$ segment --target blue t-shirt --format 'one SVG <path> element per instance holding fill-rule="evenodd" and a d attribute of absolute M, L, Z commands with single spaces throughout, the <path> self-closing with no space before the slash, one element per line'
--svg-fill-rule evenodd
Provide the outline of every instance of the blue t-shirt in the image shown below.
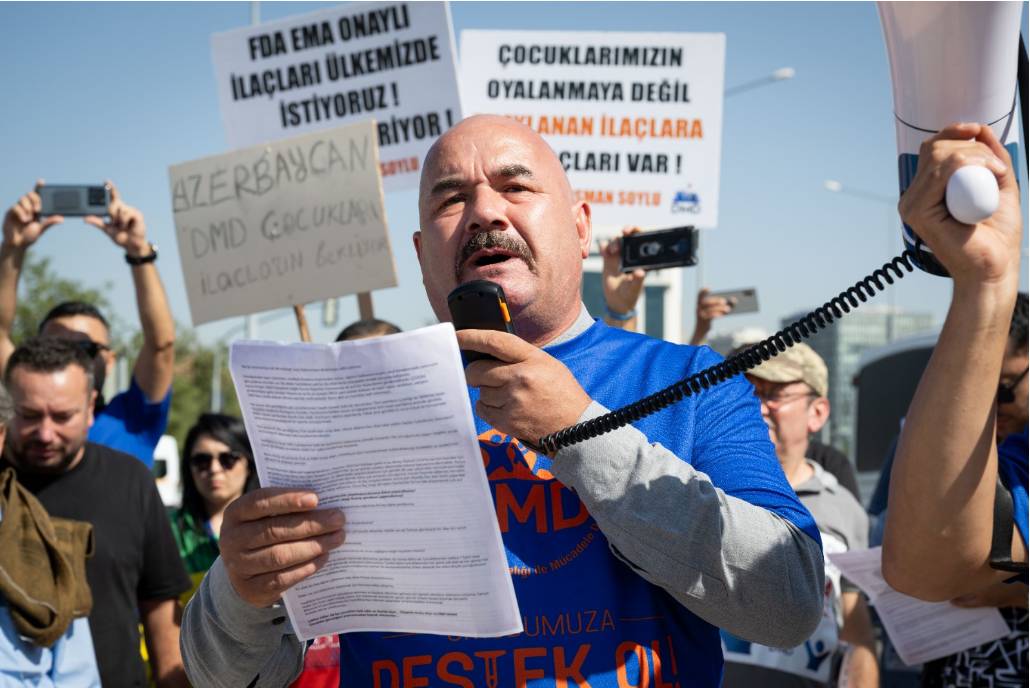
<path fill-rule="evenodd" d="M 719 630 L 696 616 L 612 555 L 604 536 L 577 496 L 552 476 L 550 458 L 539 455 L 476 418 L 477 432 L 525 631 L 503 638 L 453 638 L 429 635 L 353 633 L 341 634 L 341 688 L 402 688 L 449 685 L 479 688 L 591 686 L 595 688 L 719 686 L 723 670 Z M 818 540 L 817 527 L 783 476 L 751 386 L 741 376 L 635 423 L 636 428 L 709 476 L 726 493 L 778 513 Z M 611 410 L 627 404 L 721 360 L 711 349 L 676 345 L 594 323 L 584 334 L 545 350 L 568 366 L 590 396 Z M 479 391 L 469 389 L 474 404 Z"/>
<path fill-rule="evenodd" d="M 171 388 L 160 402 L 150 402 L 133 377 L 127 390 L 115 396 L 96 417 L 88 435 L 88 441 L 133 455 L 150 468 L 153 463 L 153 453 L 167 426 L 171 397 Z"/>
<path fill-rule="evenodd" d="M 998 467 L 1000 479 L 1005 487 L 1012 495 L 1015 522 L 1024 542 L 1028 542 L 1028 432 L 1029 428 L 1021 432 L 1010 435 L 998 446 Z"/>

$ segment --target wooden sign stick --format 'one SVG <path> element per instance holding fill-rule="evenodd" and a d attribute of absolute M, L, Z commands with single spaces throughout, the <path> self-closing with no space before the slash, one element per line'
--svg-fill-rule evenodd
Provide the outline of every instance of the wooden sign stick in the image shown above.
<path fill-rule="evenodd" d="M 312 342 L 311 337 L 303 305 L 294 305 L 294 311 L 300 333 L 301 342 Z"/>
<path fill-rule="evenodd" d="M 365 320 L 374 319 L 374 314 L 373 309 L 372 296 L 370 292 L 361 292 L 357 294 L 360 319 Z"/>

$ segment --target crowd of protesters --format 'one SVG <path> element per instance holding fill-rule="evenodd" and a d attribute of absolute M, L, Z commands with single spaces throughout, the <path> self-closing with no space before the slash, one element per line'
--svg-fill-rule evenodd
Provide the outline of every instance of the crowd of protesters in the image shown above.
<path fill-rule="evenodd" d="M 859 499 L 853 466 L 840 453 L 814 441 L 830 414 L 827 365 L 803 343 L 691 402 L 540 463 L 579 498 L 610 546 L 590 554 L 557 592 L 516 586 L 522 609 L 559 608 L 566 593 L 603 606 L 624 595 L 630 610 L 653 615 L 655 632 L 669 633 L 670 653 L 697 673 L 681 685 L 769 686 L 888 685 L 879 660 L 886 637 L 878 636 L 867 600 L 824 555 L 883 542 L 883 575 L 896 589 L 919 598 L 1001 609 L 1011 634 L 1000 641 L 934 662 L 923 669 L 923 685 L 1027 685 L 1027 297 L 1017 293 L 1022 219 L 1010 159 L 986 126 L 957 124 L 932 139 L 900 208 L 905 222 L 917 228 L 955 279 L 951 309 L 883 477 L 888 508 L 870 518 Z M 276 602 L 282 591 L 316 570 L 344 539 L 345 526 L 337 511 L 300 507 L 308 492 L 260 489 L 252 447 L 241 419 L 209 412 L 194 420 L 182 448 L 182 505 L 166 511 L 149 468 L 169 418 L 176 331 L 142 213 L 126 203 L 112 183 L 108 213 L 84 218 L 122 249 L 135 287 L 142 341 L 128 389 L 105 401 L 101 388 L 116 361 L 107 320 L 91 303 L 56 303 L 27 341 L 12 342 L 20 271 L 31 246 L 65 218 L 40 216 L 39 188 L 20 197 L 4 215 L 0 260 L 0 443 L 0 685 L 58 686 L 323 686 L 375 684 L 368 659 L 378 651 L 442 658 L 450 640 L 427 638 L 322 638 L 306 645 L 297 641 Z M 477 116 L 446 133 L 427 156 L 420 195 L 421 230 L 414 239 L 433 311 L 444 320 L 443 296 L 460 280 L 495 276 L 512 281 L 508 299 L 525 342 L 497 333 L 460 333 L 461 345 L 495 357 L 466 368 L 480 430 L 494 426 L 512 437 L 538 437 L 631 400 L 719 360 L 703 346 L 713 321 L 732 312 L 734 303 L 700 290 L 690 347 L 672 346 L 633 332 L 646 272 L 619 270 L 619 239 L 601 244 L 605 312 L 600 322 L 587 317 L 580 300 L 581 265 L 590 243 L 590 208 L 573 200 L 560 165 L 538 136 L 509 120 Z M 974 154 L 999 180 L 1002 203 L 994 218 L 973 229 L 942 217 L 943 178 Z M 609 667 L 580 657 L 561 667 L 556 656 L 554 671 L 522 672 L 558 685 L 605 685 Z M 390 335 L 400 330 L 385 321 L 361 321 L 343 330 L 336 341 Z M 455 274 L 454 235 L 487 237 Z M 591 367 L 592 357 L 619 362 L 622 389 Z M 276 588 L 252 584 L 277 569 L 301 572 Z M 637 656 L 637 685 L 647 685 L 647 650 Z M 507 252 L 505 262 L 474 263 L 481 251 Z M 274 565 L 255 563 L 253 553 L 277 550 Z M 406 677 L 401 686 L 435 685 L 427 677 Z M 631 496 L 638 485 L 648 486 L 648 505 Z M 521 652 L 519 638 L 508 638 L 502 651 Z M 284 547 L 311 546 L 288 561 Z M 481 684 L 449 673 L 455 685 Z"/>

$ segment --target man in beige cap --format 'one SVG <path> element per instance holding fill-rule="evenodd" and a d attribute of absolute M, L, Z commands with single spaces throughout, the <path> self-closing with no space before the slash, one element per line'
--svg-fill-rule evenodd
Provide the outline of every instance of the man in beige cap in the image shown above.
<path fill-rule="evenodd" d="M 836 478 L 808 457 L 810 437 L 824 426 L 830 415 L 827 367 L 819 355 L 807 344 L 798 344 L 750 371 L 747 377 L 752 383 L 780 463 L 789 482 L 815 519 L 822 536 L 825 554 L 868 547 L 868 521 L 865 511 L 849 491 L 841 487 Z M 785 652 L 746 642 L 723 632 L 726 662 L 724 686 L 816 686 L 837 685 L 837 666 L 848 673 L 848 686 L 878 686 L 878 671 L 871 623 L 867 606 L 857 589 L 841 579 L 840 571 L 827 560 L 823 619 L 816 631 L 803 645 Z"/>

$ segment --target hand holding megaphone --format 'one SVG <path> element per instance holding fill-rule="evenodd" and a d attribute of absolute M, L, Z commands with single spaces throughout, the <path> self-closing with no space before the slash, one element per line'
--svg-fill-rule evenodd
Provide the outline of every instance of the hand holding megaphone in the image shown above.
<path fill-rule="evenodd" d="M 999 203 L 999 188 L 994 174 L 988 168 L 978 165 L 966 165 L 954 172 L 948 181 L 945 192 L 945 203 L 950 215 L 959 222 L 969 225 L 975 225 L 988 218 L 997 210 Z"/>
<path fill-rule="evenodd" d="M 902 196 L 899 206 L 903 220 L 926 245 L 946 273 L 966 283 L 992 282 L 1011 271 L 1014 260 L 1018 276 L 1019 238 L 1022 228 L 1018 188 L 1007 150 L 1001 144 L 989 126 L 976 124 L 955 124 L 947 127 L 923 143 L 918 160 L 918 170 L 911 184 Z"/>

